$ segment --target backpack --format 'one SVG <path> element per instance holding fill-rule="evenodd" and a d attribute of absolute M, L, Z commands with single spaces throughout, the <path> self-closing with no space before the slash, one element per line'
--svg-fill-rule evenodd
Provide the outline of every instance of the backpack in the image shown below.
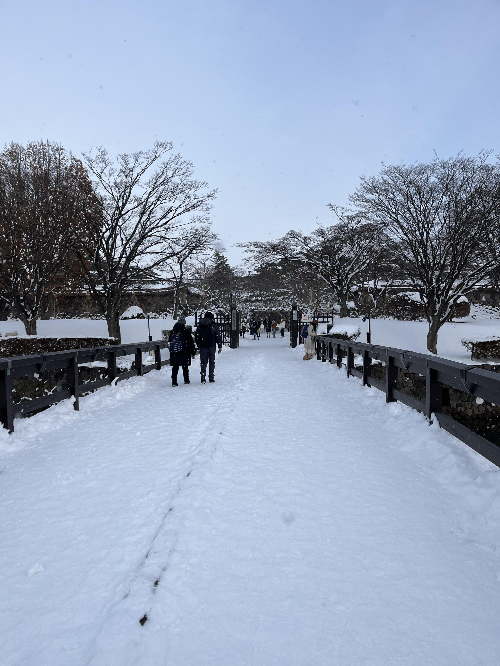
<path fill-rule="evenodd" d="M 195 339 L 197 344 L 199 348 L 204 348 L 211 347 L 215 345 L 215 334 L 213 329 L 211 325 L 200 325 L 197 327 Z"/>
<path fill-rule="evenodd" d="M 304 339 L 308 337 L 308 324 L 305 324 L 303 328 L 301 333 L 301 337 Z"/>
<path fill-rule="evenodd" d="M 183 352 L 185 348 L 185 344 L 184 337 L 182 332 L 176 332 L 171 335 L 169 346 L 170 353 L 176 353 Z"/>

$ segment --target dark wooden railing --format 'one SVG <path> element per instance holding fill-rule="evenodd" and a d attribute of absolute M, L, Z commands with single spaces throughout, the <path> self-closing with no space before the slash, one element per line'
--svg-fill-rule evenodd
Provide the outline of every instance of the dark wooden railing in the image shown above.
<path fill-rule="evenodd" d="M 424 414 L 429 420 L 434 415 L 440 426 L 492 462 L 500 468 L 500 447 L 476 433 L 446 414 L 442 413 L 443 401 L 443 386 L 452 387 L 460 391 L 500 406 L 500 374 L 479 368 L 437 357 L 409 351 L 358 342 L 342 340 L 325 335 L 319 335 L 316 344 L 316 355 L 318 360 L 335 364 L 340 368 L 345 360 L 347 376 L 355 376 L 362 380 L 363 385 L 372 386 L 385 392 L 387 402 L 399 401 Z M 424 376 L 426 381 L 425 402 L 397 389 L 398 368 Z M 385 363 L 385 381 L 372 376 L 372 363 L 374 359 Z M 355 368 L 355 353 L 362 357 L 361 370 Z"/>
<path fill-rule="evenodd" d="M 47 407 L 68 398 L 74 397 L 74 409 L 78 411 L 80 395 L 134 376 L 141 376 L 152 370 L 159 369 L 163 366 L 169 364 L 169 359 L 161 361 L 161 349 L 168 348 L 168 341 L 157 341 L 127 344 L 112 346 L 56 352 L 39 355 L 33 355 L 0 359 L 0 419 L 4 427 L 13 432 L 15 418 Z M 70 388 L 64 388 L 44 396 L 31 399 L 23 399 L 19 402 L 14 402 L 13 395 L 12 380 L 31 375 L 47 373 L 54 370 L 66 370 L 66 384 Z M 82 384 L 79 383 L 79 365 L 91 363 L 97 361 L 105 361 L 107 365 L 106 377 Z M 117 371 L 117 357 L 135 355 L 135 368 L 122 372 Z M 154 364 L 143 365 L 142 354 L 154 350 Z"/>

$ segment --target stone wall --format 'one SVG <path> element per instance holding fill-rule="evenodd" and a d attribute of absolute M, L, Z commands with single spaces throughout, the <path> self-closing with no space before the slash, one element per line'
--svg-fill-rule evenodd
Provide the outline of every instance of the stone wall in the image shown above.
<path fill-rule="evenodd" d="M 477 398 L 472 395 L 449 386 L 443 385 L 443 403 L 442 412 L 448 415 L 474 432 L 500 446 L 500 406 Z M 426 394 L 426 380 L 424 376 L 398 368 L 397 389 L 418 400 L 425 404 Z M 371 366 L 371 375 L 375 378 L 385 382 L 385 365 L 376 363 Z M 478 367 L 500 373 L 500 367 L 489 364 L 484 364 Z M 356 366 L 358 370 L 362 370 L 362 366 Z"/>

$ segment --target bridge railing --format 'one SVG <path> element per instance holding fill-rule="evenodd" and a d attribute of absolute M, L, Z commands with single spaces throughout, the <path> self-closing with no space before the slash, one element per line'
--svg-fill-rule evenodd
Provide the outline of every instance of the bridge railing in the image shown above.
<path fill-rule="evenodd" d="M 13 433 L 15 418 L 34 412 L 66 399 L 74 397 L 74 410 L 79 410 L 79 398 L 81 394 L 94 391 L 104 386 L 135 376 L 141 376 L 170 363 L 168 359 L 161 360 L 161 350 L 168 348 L 168 341 L 157 341 L 125 344 L 87 349 L 82 349 L 0 359 L 0 419 L 3 426 Z M 14 402 L 13 380 L 32 375 L 43 376 L 54 370 L 64 370 L 66 375 L 66 387 L 43 396 L 30 399 L 22 398 L 19 402 Z M 105 376 L 99 379 L 81 384 L 79 380 L 79 366 L 97 361 L 105 361 Z M 134 355 L 135 368 L 121 372 L 117 367 L 117 358 Z M 154 363 L 143 364 L 143 353 L 154 351 Z"/>
<path fill-rule="evenodd" d="M 438 357 L 395 348 L 339 339 L 326 335 L 318 335 L 316 345 L 316 356 L 318 360 L 335 364 L 340 368 L 345 363 L 347 377 L 359 377 L 364 385 L 372 386 L 386 393 L 386 402 L 399 401 L 424 414 L 429 420 L 434 416 L 440 426 L 492 462 L 500 468 L 500 447 L 467 427 L 447 414 L 443 413 L 443 388 L 451 387 L 470 396 L 489 402 L 495 406 L 500 405 L 500 374 Z M 425 402 L 397 388 L 398 369 L 425 377 Z M 374 376 L 373 360 L 379 361 L 385 365 L 378 377 Z M 357 369 L 355 366 L 355 354 L 362 357 Z"/>

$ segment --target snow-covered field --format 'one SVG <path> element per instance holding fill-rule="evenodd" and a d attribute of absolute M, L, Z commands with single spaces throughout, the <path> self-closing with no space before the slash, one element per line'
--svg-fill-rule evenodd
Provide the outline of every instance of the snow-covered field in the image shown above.
<path fill-rule="evenodd" d="M 499 312 L 486 307 L 471 306 L 471 316 L 445 325 L 439 332 L 438 345 L 438 356 L 465 363 L 471 363 L 470 354 L 462 344 L 463 338 L 488 338 L 492 336 L 500 336 L 500 325 Z M 426 347 L 426 338 L 428 327 L 427 322 L 409 322 L 385 319 L 375 319 L 371 321 L 372 335 L 372 343 L 424 353 L 428 353 Z M 89 336 L 104 337 L 108 335 L 106 321 L 100 320 L 73 319 L 75 320 L 39 320 L 37 333 L 41 336 Z M 148 337 L 147 320 L 127 320 L 121 322 L 123 343 L 147 341 Z M 352 332 L 359 327 L 361 331 L 358 341 L 366 341 L 366 333 L 369 324 L 357 318 L 343 319 L 335 316 L 335 326 Z M 151 333 L 154 340 L 161 339 L 161 330 L 173 328 L 174 319 L 150 319 Z M 7 322 L 0 322 L 0 331 L 4 336 L 6 331 L 17 330 L 20 335 L 25 335 L 23 323 L 12 320 Z M 188 317 L 186 322 L 194 325 L 194 317 Z"/>
<path fill-rule="evenodd" d="M 79 414 L 66 402 L 16 424 L 14 436 L 0 431 L 0 524 L 0 664 L 4 666 L 332 666 L 424 666 L 490 666 L 500 661 L 500 470 L 415 412 L 399 404 L 385 405 L 384 395 L 328 364 L 301 361 L 303 349 L 291 350 L 287 340 L 260 338 L 217 356 L 216 384 L 202 386 L 195 367 L 190 385 L 171 388 L 168 368 L 106 388 L 82 399 Z"/>
<path fill-rule="evenodd" d="M 37 326 L 38 336 L 61 337 L 108 337 L 107 325 L 105 320 L 82 319 L 57 319 L 55 320 L 39 320 Z M 148 321 L 143 319 L 121 321 L 122 343 L 142 342 L 148 340 Z M 162 329 L 171 329 L 175 323 L 173 319 L 150 319 L 151 334 L 154 340 L 160 340 Z M 19 320 L 10 320 L 5 322 L 0 320 L 0 332 L 3 336 L 7 331 L 17 331 L 19 336 L 25 336 L 25 327 Z M 194 326 L 195 316 L 186 318 L 187 323 Z"/>

